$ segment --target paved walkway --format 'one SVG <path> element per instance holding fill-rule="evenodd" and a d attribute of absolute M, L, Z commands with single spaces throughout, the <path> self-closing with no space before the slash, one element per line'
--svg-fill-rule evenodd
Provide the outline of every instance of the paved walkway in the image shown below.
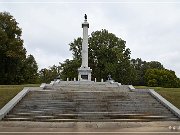
<path fill-rule="evenodd" d="M 64 122 L 60 123 L 54 122 L 29 122 L 17 121 L 19 122 L 12 121 L 14 122 L 8 121 L 1 121 L 0 124 L 0 135 L 4 134 L 7 135 L 13 135 L 11 134 L 17 135 L 21 134 L 30 135 L 30 134 L 37 135 L 47 135 L 45 134 L 51 135 L 58 134 L 73 135 L 77 134 L 84 135 L 90 134 L 91 135 L 114 135 L 118 134 L 123 135 L 133 134 L 134 135 L 152 135 L 150 134 L 156 135 L 160 135 L 164 134 L 167 135 L 178 134 L 180 135 L 180 121 L 153 122 Z M 172 128 L 175 127 L 176 129 L 169 129 L 171 125 Z"/>

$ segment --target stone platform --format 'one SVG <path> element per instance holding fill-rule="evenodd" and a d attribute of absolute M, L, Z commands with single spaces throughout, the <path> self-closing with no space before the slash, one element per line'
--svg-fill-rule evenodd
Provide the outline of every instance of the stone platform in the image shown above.
<path fill-rule="evenodd" d="M 30 90 L 25 96 L 3 119 L 5 121 L 28 121 L 51 122 L 116 122 L 129 121 L 133 122 L 144 121 L 175 121 L 179 119 L 175 114 L 150 94 L 150 91 L 145 89 L 133 89 L 127 85 L 120 85 L 117 83 L 112 84 L 108 82 L 101 83 L 88 82 L 60 82 L 56 84 L 44 85 L 44 89 L 40 90 Z"/>

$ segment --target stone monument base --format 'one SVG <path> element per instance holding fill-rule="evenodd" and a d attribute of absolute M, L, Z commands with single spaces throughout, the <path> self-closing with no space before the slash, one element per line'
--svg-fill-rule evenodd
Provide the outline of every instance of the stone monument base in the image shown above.
<path fill-rule="evenodd" d="M 80 67 L 78 70 L 78 74 L 79 72 L 78 76 L 78 80 L 81 81 L 91 81 L 91 75 L 92 69 L 89 68 L 91 67 Z"/>

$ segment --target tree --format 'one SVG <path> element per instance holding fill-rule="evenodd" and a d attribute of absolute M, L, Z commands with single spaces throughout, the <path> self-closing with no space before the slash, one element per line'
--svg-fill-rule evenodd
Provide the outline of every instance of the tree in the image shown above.
<path fill-rule="evenodd" d="M 50 83 L 48 82 L 52 81 L 57 78 L 60 74 L 61 67 L 54 65 L 52 67 L 48 67 L 50 68 L 48 69 L 45 68 L 40 70 L 39 73 L 40 80 L 41 82 Z"/>
<path fill-rule="evenodd" d="M 18 24 L 14 18 L 7 12 L 0 12 L 0 66 L 0 84 L 12 84 L 20 81 L 20 83 L 22 79 L 22 75 L 20 73 L 21 68 L 22 64 L 22 61 L 25 60 L 26 56 L 26 51 L 24 47 L 23 46 L 23 40 L 21 39 L 21 35 L 22 31 L 18 26 Z"/>
<path fill-rule="evenodd" d="M 163 65 L 159 62 L 157 61 L 150 61 L 152 62 L 147 62 L 147 64 L 148 68 L 155 69 L 164 69 Z"/>
<path fill-rule="evenodd" d="M 113 79 L 119 82 L 127 84 L 132 82 L 133 76 L 133 68 L 130 64 L 130 49 L 125 47 L 126 42 L 120 38 L 116 37 L 114 34 L 110 33 L 106 30 L 102 29 L 104 30 L 92 32 L 91 37 L 90 35 L 88 40 L 89 46 L 89 66 L 91 67 L 92 71 L 92 79 L 97 78 L 98 82 L 99 80 L 100 82 L 101 78 L 106 79 L 108 74 L 112 75 Z M 77 76 L 77 66 L 80 66 L 81 58 L 82 42 L 82 38 L 76 38 L 73 43 L 72 41 L 70 44 L 70 49 L 72 52 L 73 56 L 73 60 L 66 60 L 63 66 L 62 72 L 62 76 L 68 76 L 67 72 L 67 68 L 68 69 L 74 72 L 69 76 Z"/>
<path fill-rule="evenodd" d="M 61 74 L 61 78 L 64 80 L 66 80 L 66 78 L 69 78 L 69 80 L 74 80 L 72 79 L 77 78 L 78 74 L 78 72 L 77 71 L 80 66 L 80 60 L 78 59 L 74 60 L 70 60 L 68 59 L 63 62 L 65 63 L 60 63 L 61 69 L 62 70 Z"/>
<path fill-rule="evenodd" d="M 158 86 L 163 87 L 179 87 L 179 80 L 175 74 L 175 72 L 171 70 L 163 69 L 148 69 L 145 75 L 145 78 L 147 86 L 151 86 L 156 87 Z"/>
<path fill-rule="evenodd" d="M 15 19 L 10 13 L 6 12 L 0 12 L 0 84 L 13 84 L 30 83 L 36 81 L 34 80 L 37 76 L 37 65 L 33 56 L 31 55 L 26 58 L 26 50 L 23 45 L 23 41 L 21 38 L 22 30 L 18 26 L 18 24 Z"/>
<path fill-rule="evenodd" d="M 79 36 L 76 40 L 75 38 L 73 43 L 72 41 L 69 45 L 70 47 L 70 51 L 72 51 L 73 59 L 78 60 L 82 59 L 81 58 L 82 43 L 83 39 L 80 37 Z M 70 61 L 68 60 L 64 62 Z"/>
<path fill-rule="evenodd" d="M 30 54 L 30 56 L 29 54 L 23 63 L 22 73 L 24 73 L 24 79 L 26 83 L 37 83 L 38 81 L 38 72 L 37 74 L 38 70 L 38 66 L 36 62 L 34 57 L 32 57 L 34 56 Z"/>
<path fill-rule="evenodd" d="M 135 72 L 136 76 L 135 79 L 133 83 L 133 85 L 144 85 L 146 84 L 145 79 L 145 75 L 147 70 L 150 69 L 164 69 L 163 65 L 159 62 L 158 61 L 154 61 L 148 62 L 144 61 L 139 58 L 135 59 L 131 59 L 131 65 L 133 66 L 136 73 Z M 153 80 L 152 84 L 154 82 Z"/>

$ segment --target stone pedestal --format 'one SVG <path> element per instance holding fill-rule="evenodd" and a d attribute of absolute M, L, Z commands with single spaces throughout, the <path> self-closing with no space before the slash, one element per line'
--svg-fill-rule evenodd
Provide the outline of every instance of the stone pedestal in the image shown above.
<path fill-rule="evenodd" d="M 91 81 L 91 75 L 92 69 L 89 68 L 91 67 L 80 67 L 78 70 L 79 74 L 78 77 L 79 81 L 85 81 L 88 80 L 86 81 Z"/>

